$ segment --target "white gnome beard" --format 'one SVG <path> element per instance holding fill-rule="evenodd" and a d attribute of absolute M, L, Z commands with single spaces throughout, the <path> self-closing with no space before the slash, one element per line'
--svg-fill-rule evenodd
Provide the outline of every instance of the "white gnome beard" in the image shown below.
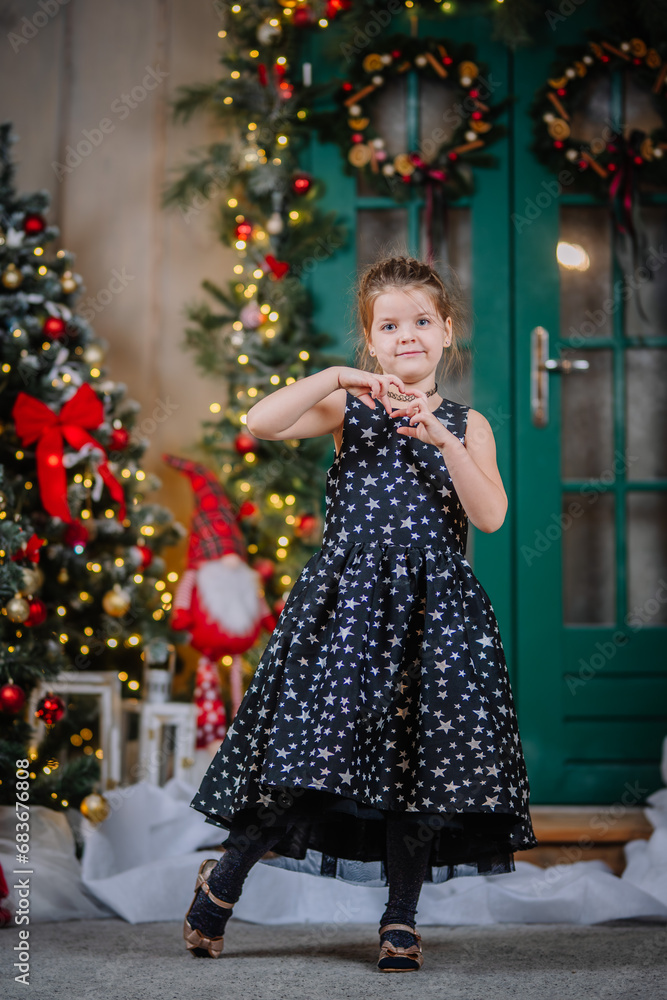
<path fill-rule="evenodd" d="M 259 588 L 259 574 L 234 554 L 202 564 L 197 570 L 196 586 L 201 603 L 210 617 L 228 634 L 241 636 L 246 635 L 252 631 L 261 615 Z"/>

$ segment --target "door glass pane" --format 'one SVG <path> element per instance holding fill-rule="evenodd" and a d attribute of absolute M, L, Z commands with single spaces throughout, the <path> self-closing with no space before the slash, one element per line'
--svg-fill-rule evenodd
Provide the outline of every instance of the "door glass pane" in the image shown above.
<path fill-rule="evenodd" d="M 432 161 L 441 145 L 450 140 L 455 130 L 461 123 L 461 112 L 457 108 L 457 90 L 453 84 L 422 78 L 419 82 L 419 115 L 419 151 L 422 158 L 428 163 Z"/>
<path fill-rule="evenodd" d="M 580 91 L 576 106 L 571 116 L 570 126 L 572 139 L 590 143 L 594 140 L 605 138 L 604 124 L 609 128 L 610 112 L 611 79 L 608 75 L 602 74 L 590 78 L 586 86 Z"/>
<path fill-rule="evenodd" d="M 472 285 L 471 262 L 471 213 L 469 208 L 455 208 L 445 205 L 441 220 L 434 220 L 437 226 L 432 231 L 440 236 L 433 248 L 435 259 L 447 262 L 455 271 L 468 297 L 468 306 L 470 302 L 470 292 Z M 425 208 L 421 213 L 420 251 L 423 259 L 427 257 L 427 219 Z"/>
<path fill-rule="evenodd" d="M 640 620 L 644 625 L 667 625 L 667 494 L 663 492 L 629 492 L 627 496 L 627 555 L 628 571 L 627 576 L 628 614 L 632 615 L 632 621 Z"/>
<path fill-rule="evenodd" d="M 633 480 L 667 477 L 667 374 L 667 350 L 632 348 L 626 351 L 626 478 Z"/>
<path fill-rule="evenodd" d="M 667 335 L 667 256 L 664 248 L 667 241 L 667 205 L 645 205 L 639 210 L 641 233 L 646 242 L 646 248 L 640 255 L 640 264 L 634 273 L 630 262 L 628 278 L 625 282 L 623 294 L 626 299 L 624 329 L 627 336 L 656 335 Z M 648 323 L 641 317 L 638 311 L 638 299 L 648 319 Z"/>
<path fill-rule="evenodd" d="M 407 216 L 406 210 L 397 208 L 384 210 L 358 210 L 357 215 L 357 266 L 360 271 L 376 260 L 378 256 L 395 252 L 401 254 L 406 252 L 408 245 Z"/>
<path fill-rule="evenodd" d="M 594 496 L 576 492 L 563 493 L 562 526 L 554 525 L 554 529 L 561 531 L 563 564 L 563 608 L 564 624 L 612 624 L 615 620 L 614 498 L 613 494 L 606 492 L 595 492 Z"/>
<path fill-rule="evenodd" d="M 612 264 L 609 215 L 607 207 L 562 206 L 560 212 L 559 253 L 561 336 L 565 338 L 576 337 L 587 338 L 611 335 L 613 328 Z"/>
<path fill-rule="evenodd" d="M 613 417 L 612 352 L 608 350 L 580 350 L 568 349 L 561 352 L 563 358 L 585 358 L 589 363 L 589 369 L 560 375 L 550 375 L 551 379 L 560 378 L 561 393 L 562 443 L 561 451 L 562 479 L 583 479 L 603 477 L 608 483 L 613 477 Z"/>
<path fill-rule="evenodd" d="M 371 124 L 376 133 L 384 139 L 389 163 L 399 154 L 407 152 L 407 119 L 406 78 L 402 76 L 388 78 L 383 86 L 362 102 L 363 115 L 370 118 Z M 357 193 L 361 196 L 369 195 L 375 196 L 379 193 L 374 186 L 364 178 L 360 170 L 357 176 Z M 386 194 L 391 197 L 391 178 L 389 178 Z"/>

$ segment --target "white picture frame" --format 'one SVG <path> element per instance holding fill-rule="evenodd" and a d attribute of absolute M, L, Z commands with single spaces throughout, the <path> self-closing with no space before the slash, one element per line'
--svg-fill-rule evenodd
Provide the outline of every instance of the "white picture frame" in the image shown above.
<path fill-rule="evenodd" d="M 143 702 L 140 709 L 141 718 L 140 727 L 138 780 L 143 780 L 162 787 L 171 777 L 188 783 L 191 769 L 195 766 L 196 726 L 198 710 L 196 704 L 181 702 L 150 703 Z"/>
<path fill-rule="evenodd" d="M 29 719 L 38 736 L 38 724 L 34 714 L 40 700 L 49 693 L 57 694 L 67 700 L 68 696 L 79 694 L 96 696 L 99 700 L 100 745 L 102 756 L 100 762 L 100 783 L 103 791 L 115 788 L 121 782 L 121 717 L 122 707 L 121 684 L 116 671 L 64 671 L 54 679 L 39 682 L 31 694 L 29 705 Z"/>

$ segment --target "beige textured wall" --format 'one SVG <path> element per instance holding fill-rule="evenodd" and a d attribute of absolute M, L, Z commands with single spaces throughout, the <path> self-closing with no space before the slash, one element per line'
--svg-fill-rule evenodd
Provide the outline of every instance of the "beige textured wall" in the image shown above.
<path fill-rule="evenodd" d="M 182 351 L 185 304 L 205 295 L 198 287 L 204 277 L 223 282 L 231 273 L 235 255 L 221 246 L 212 232 L 212 212 L 202 211 L 187 223 L 179 209 L 162 209 L 161 193 L 175 166 L 185 161 L 190 150 L 221 135 L 209 120 L 197 119 L 186 125 L 173 123 L 169 103 L 179 85 L 210 80 L 217 74 L 220 23 L 212 1 L 192 0 L 6 0 L 0 3 L 0 119 L 12 121 L 20 141 L 13 146 L 19 191 L 47 188 L 52 195 L 51 221 L 61 226 L 60 244 L 77 254 L 76 268 L 86 283 L 82 303 L 107 289 L 115 271 L 125 275 L 125 285 L 97 314 L 91 325 L 109 344 L 106 366 L 110 378 L 127 384 L 128 395 L 142 404 L 140 422 L 170 410 L 151 434 L 144 465 L 163 479 L 163 489 L 153 497 L 169 505 L 184 524 L 190 519 L 191 503 L 188 482 L 161 463 L 163 450 L 182 454 L 197 438 L 211 401 L 224 401 L 224 387 L 198 374 L 191 355 Z M 65 171 L 52 164 L 66 164 L 66 149 L 85 139 L 84 129 L 99 143 L 76 165 Z M 180 553 L 173 552 L 168 561 L 177 564 Z M 129 93 L 133 109 L 122 100 Z"/>

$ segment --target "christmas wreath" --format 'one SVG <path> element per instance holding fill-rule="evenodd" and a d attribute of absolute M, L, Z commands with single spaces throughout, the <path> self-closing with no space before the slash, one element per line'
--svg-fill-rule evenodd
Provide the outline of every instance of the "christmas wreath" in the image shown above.
<path fill-rule="evenodd" d="M 539 160 L 555 173 L 576 167 L 572 186 L 602 198 L 613 197 L 621 188 L 629 192 L 638 172 L 649 183 L 663 187 L 667 181 L 667 142 L 665 85 L 667 80 L 667 46 L 663 40 L 653 46 L 638 37 L 612 41 L 589 31 L 587 42 L 579 46 L 560 47 L 549 79 L 538 91 L 531 107 L 531 114 L 534 120 L 534 141 L 531 148 Z M 600 135 L 590 140 L 580 139 L 572 134 L 572 120 L 585 98 L 591 78 L 630 70 L 636 85 L 649 94 L 662 124 L 648 133 L 636 127 L 627 132 L 609 121 L 600 123 Z"/>
<path fill-rule="evenodd" d="M 478 63 L 473 44 L 456 45 L 448 39 L 422 39 L 395 35 L 383 41 L 374 52 L 360 55 L 353 61 L 347 77 L 336 94 L 337 111 L 320 117 L 318 122 L 323 139 L 337 142 L 344 154 L 347 174 L 362 173 L 380 194 L 400 198 L 411 188 L 419 186 L 437 189 L 450 201 L 473 192 L 471 168 L 495 166 L 497 161 L 482 150 L 506 134 L 506 128 L 495 122 L 509 100 L 492 106 L 489 102 L 493 88 L 484 65 Z M 384 138 L 372 125 L 372 105 L 387 82 L 408 72 L 415 71 L 422 77 L 455 86 L 454 125 L 449 136 L 444 129 L 436 129 L 418 149 L 407 149 L 390 156 Z"/>

